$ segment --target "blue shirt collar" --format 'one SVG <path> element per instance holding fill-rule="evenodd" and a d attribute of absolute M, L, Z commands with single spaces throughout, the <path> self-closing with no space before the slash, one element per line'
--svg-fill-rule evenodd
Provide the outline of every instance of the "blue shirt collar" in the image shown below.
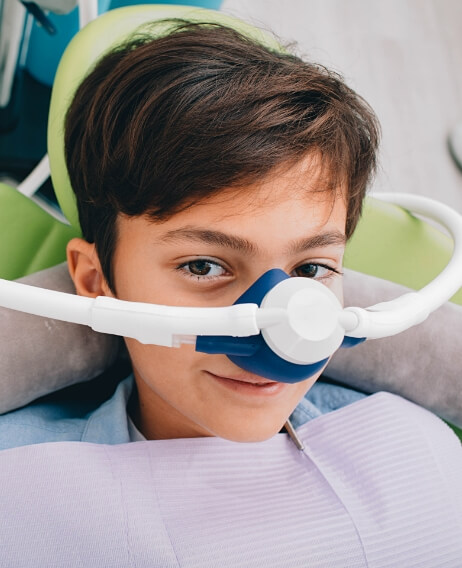
<path fill-rule="evenodd" d="M 114 444 L 127 443 L 131 441 L 127 410 L 127 405 L 134 388 L 134 377 L 131 375 L 119 383 L 113 396 L 100 406 L 90 415 L 84 430 L 81 440 L 85 442 Z M 363 398 L 365 394 L 340 386 L 321 381 L 317 381 L 306 395 L 299 403 L 289 418 L 294 428 L 298 428 L 307 422 L 316 418 L 326 413 L 339 408 Z"/>

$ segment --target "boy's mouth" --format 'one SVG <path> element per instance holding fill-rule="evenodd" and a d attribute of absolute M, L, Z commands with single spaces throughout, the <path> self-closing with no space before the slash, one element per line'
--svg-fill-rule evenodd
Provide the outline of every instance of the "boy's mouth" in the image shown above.
<path fill-rule="evenodd" d="M 274 395 L 286 389 L 287 384 L 274 381 L 253 375 L 223 376 L 206 371 L 207 374 L 223 386 L 236 392 L 244 394 Z"/>

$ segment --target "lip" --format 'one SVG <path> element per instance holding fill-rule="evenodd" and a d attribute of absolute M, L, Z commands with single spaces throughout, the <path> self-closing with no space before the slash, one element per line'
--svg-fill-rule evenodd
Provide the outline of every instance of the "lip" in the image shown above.
<path fill-rule="evenodd" d="M 287 384 L 269 380 L 262 377 L 247 375 L 242 375 L 231 377 L 217 375 L 208 371 L 205 371 L 211 378 L 224 387 L 237 393 L 249 396 L 275 396 L 287 388 Z"/>

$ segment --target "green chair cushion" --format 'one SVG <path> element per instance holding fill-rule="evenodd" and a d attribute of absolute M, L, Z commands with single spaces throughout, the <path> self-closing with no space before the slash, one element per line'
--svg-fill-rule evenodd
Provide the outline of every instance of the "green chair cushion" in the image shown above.
<path fill-rule="evenodd" d="M 440 230 L 397 206 L 372 197 L 367 197 L 363 215 L 353 236 L 347 245 L 344 264 L 347 268 L 384 279 L 415 289 L 420 289 L 438 275 L 449 261 L 453 247 L 451 239 Z M 462 288 L 453 296 L 452 301 L 462 305 Z"/>
<path fill-rule="evenodd" d="M 63 262 L 66 257 L 66 244 L 72 238 L 79 235 L 79 231 L 55 219 L 32 200 L 6 184 L 0 183 L 0 225 L 2 232 L 0 240 L 0 277 L 12 280 L 36 272 Z"/>

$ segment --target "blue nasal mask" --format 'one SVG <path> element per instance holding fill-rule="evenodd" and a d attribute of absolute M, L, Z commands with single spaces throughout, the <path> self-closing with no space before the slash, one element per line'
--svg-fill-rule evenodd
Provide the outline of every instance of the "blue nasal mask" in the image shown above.
<path fill-rule="evenodd" d="M 290 383 L 299 382 L 312 376 L 322 369 L 328 361 L 328 355 L 324 358 L 308 363 L 303 363 L 297 360 L 295 355 L 290 361 L 291 348 L 297 345 L 307 353 L 310 348 L 303 345 L 302 330 L 299 326 L 298 334 L 291 329 L 291 324 L 282 317 L 282 328 L 278 336 L 287 338 L 284 345 L 285 356 L 279 355 L 277 351 L 270 347 L 270 337 L 264 338 L 262 331 L 257 335 L 244 337 L 222 336 L 198 336 L 196 342 L 196 351 L 212 354 L 226 354 L 232 362 L 243 369 L 272 380 Z M 303 278 L 292 278 L 282 270 L 274 269 L 264 274 L 243 294 L 237 300 L 234 305 L 250 303 L 260 307 L 270 291 L 282 282 L 286 282 L 285 286 L 290 287 L 290 293 L 292 298 L 297 288 L 305 291 L 311 296 L 310 306 L 314 305 L 319 298 L 312 294 L 313 282 L 306 285 L 307 280 Z M 340 331 L 335 338 L 332 345 L 334 352 L 339 346 L 350 347 L 365 340 L 365 338 L 344 338 L 344 332 Z M 342 307 L 333 293 L 327 294 L 327 302 L 331 303 L 335 309 L 341 311 Z M 318 353 L 312 355 L 311 359 L 317 359 L 324 356 L 319 354 L 319 344 L 315 347 Z M 316 327 L 318 322 L 312 322 L 312 326 L 306 326 L 305 333 L 309 333 L 309 327 Z M 314 287 L 324 286 L 314 281 Z M 301 306 L 292 306 L 292 310 L 296 310 Z M 320 312 L 324 309 L 319 305 L 317 310 Z M 300 313 L 300 320 L 304 319 L 305 315 Z M 307 312 L 306 317 L 315 317 Z M 322 341 L 319 334 L 316 342 Z M 324 291 L 321 291 L 321 297 L 325 297 Z M 280 305 L 281 310 L 288 307 Z M 325 320 L 325 313 L 320 316 Z"/>
<path fill-rule="evenodd" d="M 454 295 L 462 284 L 462 217 L 451 208 L 428 198 L 403 194 L 378 194 L 379 198 L 396 203 L 409 210 L 439 222 L 447 229 L 454 239 L 453 255 L 448 265 L 434 280 L 418 292 L 411 292 L 393 300 L 377 304 L 368 308 L 350 307 L 343 308 L 335 295 L 326 286 L 312 279 L 297 277 L 292 278 L 280 269 L 272 269 L 261 276 L 232 306 L 218 307 L 197 307 L 169 306 L 125 301 L 107 297 L 90 298 L 43 289 L 0 279 L 0 306 L 37 315 L 86 325 L 97 331 L 136 339 L 142 343 L 178 348 L 183 344 L 194 344 L 197 351 L 212 354 L 225 354 L 242 369 L 272 380 L 290 383 L 301 381 L 317 373 L 339 347 L 351 347 L 367 339 L 374 339 L 394 335 L 425 320 L 429 314 Z"/>

